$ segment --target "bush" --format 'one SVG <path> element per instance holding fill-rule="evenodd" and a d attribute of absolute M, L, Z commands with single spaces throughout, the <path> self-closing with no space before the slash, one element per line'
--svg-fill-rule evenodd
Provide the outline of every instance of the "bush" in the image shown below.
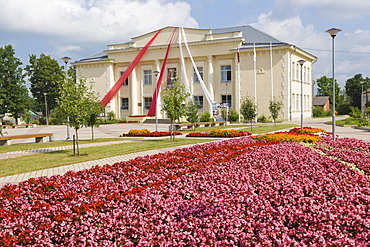
<path fill-rule="evenodd" d="M 11 125 L 15 124 L 11 121 L 7 120 L 6 119 L 4 123 L 6 124 L 4 125 Z"/>
<path fill-rule="evenodd" d="M 313 113 L 313 117 L 320 117 L 331 116 L 331 111 L 324 111 L 321 107 L 317 106 L 313 106 L 312 113 Z"/>
<path fill-rule="evenodd" d="M 264 123 L 268 121 L 270 117 L 266 117 L 263 113 L 261 116 L 257 118 L 257 122 L 261 122 Z"/>
<path fill-rule="evenodd" d="M 114 121 L 116 118 L 115 113 L 112 111 L 111 111 L 107 113 L 107 120 L 110 121 Z"/>
<path fill-rule="evenodd" d="M 360 118 L 362 117 L 362 113 L 360 109 L 356 107 L 351 106 L 349 107 L 351 111 L 349 114 L 350 117 L 356 118 Z"/>
<path fill-rule="evenodd" d="M 231 109 L 230 111 L 229 120 L 231 122 L 238 122 L 239 120 L 239 113 L 235 110 Z"/>
<path fill-rule="evenodd" d="M 31 123 L 34 124 L 35 124 L 39 125 L 40 123 L 40 121 L 39 120 L 35 120 Z"/>
<path fill-rule="evenodd" d="M 49 124 L 54 125 L 58 125 L 62 123 L 60 122 L 59 119 L 52 117 L 50 118 L 49 119 Z"/>
<path fill-rule="evenodd" d="M 212 118 L 210 113 L 208 112 L 203 113 L 200 117 L 200 122 L 212 122 Z"/>

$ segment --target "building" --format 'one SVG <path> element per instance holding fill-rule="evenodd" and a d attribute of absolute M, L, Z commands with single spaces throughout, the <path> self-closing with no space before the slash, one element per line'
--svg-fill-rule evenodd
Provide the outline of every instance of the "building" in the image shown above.
<path fill-rule="evenodd" d="M 313 97 L 313 106 L 315 106 L 319 107 L 325 111 L 329 111 L 331 110 L 330 107 L 330 97 L 328 96 L 315 96 L 317 97 Z"/>
<path fill-rule="evenodd" d="M 114 111 L 118 118 L 123 118 L 134 115 L 147 115 L 152 102 L 156 86 L 157 72 L 162 71 L 163 77 L 160 83 L 162 89 L 172 84 L 175 75 L 182 83 L 188 82 L 190 92 L 199 108 L 199 113 L 213 112 L 214 103 L 230 103 L 230 108 L 239 111 L 242 98 L 247 97 L 253 98 L 258 106 L 258 116 L 264 115 L 269 116 L 269 100 L 274 98 L 283 102 L 283 109 L 280 118 L 287 120 L 300 119 L 301 109 L 303 103 L 304 118 L 311 117 L 312 95 L 312 65 L 318 58 L 294 45 L 282 42 L 250 26 L 240 26 L 231 28 L 209 29 L 199 29 L 168 27 L 132 38 L 128 43 L 109 45 L 107 50 L 92 56 L 74 62 L 80 77 L 86 78 L 87 83 L 92 85 L 103 99 L 114 86 L 124 72 L 130 69 L 130 65 L 149 42 L 155 37 L 143 56 L 136 65 L 127 79 L 119 83 L 119 87 L 106 105 L 106 111 Z M 167 62 L 162 70 L 170 38 L 174 37 L 168 55 Z M 160 118 L 164 118 L 166 114 L 158 110 Z M 197 69 L 193 67 L 192 58 Z M 202 79 L 196 77 L 198 72 Z M 302 60 L 306 61 L 301 65 Z"/>

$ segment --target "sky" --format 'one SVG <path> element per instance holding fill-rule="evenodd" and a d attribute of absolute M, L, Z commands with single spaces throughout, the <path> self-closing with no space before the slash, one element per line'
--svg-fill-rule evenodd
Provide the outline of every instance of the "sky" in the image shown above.
<path fill-rule="evenodd" d="M 325 31 L 334 27 L 342 30 L 335 39 L 335 78 L 343 89 L 346 80 L 359 73 L 370 78 L 370 0 L 364 0 L 206 0 L 0 0 L 0 47 L 11 44 L 15 50 L 15 56 L 21 59 L 24 65 L 28 65 L 29 55 L 33 54 L 39 57 L 42 53 L 48 55 L 57 60 L 62 65 L 61 57 L 68 56 L 75 61 L 103 51 L 107 49 L 107 45 L 128 42 L 133 37 L 168 26 L 174 26 L 206 29 L 250 25 L 282 41 L 295 45 L 316 56 L 318 59 L 313 68 L 313 79 L 315 80 L 323 76 L 332 77 L 332 38 Z"/>

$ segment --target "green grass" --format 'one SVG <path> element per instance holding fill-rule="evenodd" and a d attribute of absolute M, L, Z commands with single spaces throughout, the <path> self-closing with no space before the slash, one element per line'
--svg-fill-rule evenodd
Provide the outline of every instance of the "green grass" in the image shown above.
<path fill-rule="evenodd" d="M 23 156 L 21 157 L 4 159 L 0 160 L 0 177 L 23 173 L 28 172 L 45 169 L 66 165 L 88 161 L 131 153 L 168 147 L 179 146 L 189 144 L 201 143 L 209 141 L 211 139 L 198 139 L 176 138 L 174 142 L 170 142 L 169 139 L 157 139 L 145 141 L 136 141 L 128 143 L 118 144 L 101 147 L 93 147 L 80 149 L 81 156 L 72 156 L 72 150 L 66 150 L 49 153 L 42 153 L 34 155 Z M 213 142 L 216 139 L 212 139 Z"/>
<path fill-rule="evenodd" d="M 1 153 L 26 150 L 42 148 L 46 148 L 60 146 L 65 146 L 72 145 L 72 141 L 57 141 L 53 142 L 37 143 L 15 144 L 7 146 L 0 146 L 0 153 Z M 91 139 L 87 140 L 79 140 L 79 144 L 86 144 L 93 143 L 106 142 L 123 140 L 127 140 L 128 139 L 118 138 L 98 138 L 100 139 L 95 139 L 93 142 Z"/>
<path fill-rule="evenodd" d="M 358 125 L 360 123 L 361 119 L 362 118 L 355 118 L 350 117 L 340 120 L 336 120 L 336 124 L 345 125 Z M 332 123 L 332 121 L 328 121 L 327 123 Z"/>

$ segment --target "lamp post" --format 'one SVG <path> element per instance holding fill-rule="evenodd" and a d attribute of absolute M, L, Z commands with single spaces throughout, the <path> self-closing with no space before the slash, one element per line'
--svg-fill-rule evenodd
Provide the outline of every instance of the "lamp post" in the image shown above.
<path fill-rule="evenodd" d="M 301 59 L 301 60 L 298 61 L 298 62 L 301 66 L 301 129 L 303 129 L 303 102 L 304 104 L 303 99 L 303 72 L 302 74 L 303 70 L 303 65 L 306 61 Z"/>
<path fill-rule="evenodd" d="M 364 110 L 363 95 L 364 90 L 363 88 L 365 81 L 360 81 L 361 85 L 361 108 L 362 118 L 364 115 Z"/>
<path fill-rule="evenodd" d="M 228 83 L 226 83 L 226 98 L 225 96 L 226 100 L 225 99 L 226 103 L 226 111 L 225 112 L 226 114 L 225 119 L 226 117 L 226 122 L 228 122 Z"/>
<path fill-rule="evenodd" d="M 337 34 L 342 30 L 336 28 L 332 28 L 326 31 L 332 38 L 332 89 L 333 93 L 332 100 L 333 98 L 332 109 L 333 113 L 332 118 L 332 140 L 336 141 L 334 140 L 336 139 L 335 132 L 335 128 L 336 124 L 335 117 L 336 112 L 335 109 L 335 76 L 334 69 L 335 65 L 334 54 L 334 40 Z"/>
<path fill-rule="evenodd" d="M 49 124 L 48 118 L 47 105 L 47 97 L 46 99 L 47 93 L 46 92 L 42 93 L 44 94 L 45 102 L 45 110 L 46 122 L 46 126 L 50 125 Z"/>
<path fill-rule="evenodd" d="M 158 113 L 157 115 L 158 111 L 158 99 L 159 91 L 156 99 L 155 117 L 156 121 L 156 131 L 158 131 Z M 156 78 L 156 84 L 158 83 L 157 80 L 158 74 L 161 72 L 157 71 L 154 71 L 154 74 Z M 157 88 L 157 87 L 155 84 L 156 88 Z"/>
<path fill-rule="evenodd" d="M 65 65 L 65 80 L 67 80 L 67 67 L 68 63 L 71 59 L 72 58 L 66 56 L 62 58 L 60 58 L 64 61 Z M 67 116 L 67 136 L 66 140 L 69 140 L 70 138 L 69 122 L 69 116 Z"/>

